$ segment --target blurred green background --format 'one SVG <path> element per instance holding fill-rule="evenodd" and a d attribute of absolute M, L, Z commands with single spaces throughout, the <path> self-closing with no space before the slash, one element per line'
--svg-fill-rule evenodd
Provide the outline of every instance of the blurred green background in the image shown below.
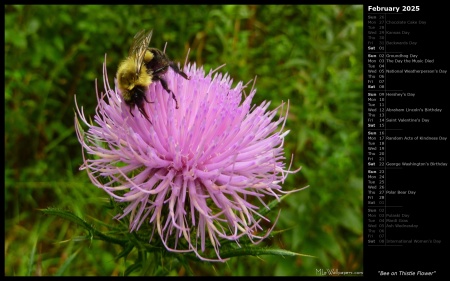
<path fill-rule="evenodd" d="M 77 239 L 86 235 L 86 231 L 65 220 L 43 214 L 39 209 L 57 207 L 71 211 L 92 223 L 96 219 L 113 224 L 112 215 L 105 207 L 106 194 L 91 184 L 85 172 L 77 170 L 82 163 L 81 150 L 74 129 L 74 94 L 87 115 L 93 116 L 96 104 L 94 80 L 98 77 L 99 89 L 103 90 L 102 67 L 106 52 L 108 73 L 111 82 L 119 62 L 126 56 L 133 36 L 140 29 L 154 29 L 151 46 L 162 49 L 167 41 L 167 54 L 182 65 L 190 48 L 188 61 L 203 65 L 206 71 L 227 63 L 220 71 L 229 73 L 235 82 L 247 82 L 257 76 L 255 104 L 271 99 L 271 110 L 283 101 L 290 100 L 290 112 L 285 128 L 292 131 L 286 138 L 285 147 L 287 162 L 294 155 L 293 168 L 303 167 L 300 172 L 289 176 L 283 188 L 289 190 L 310 185 L 308 189 L 294 194 L 281 203 L 282 212 L 275 230 L 287 230 L 263 242 L 264 246 L 275 247 L 315 256 L 317 258 L 263 256 L 234 258 L 226 263 L 190 263 L 193 273 L 197 275 L 316 275 L 318 269 L 362 272 L 362 234 L 363 152 L 362 143 L 363 73 L 362 55 L 363 8 L 358 5 L 301 5 L 295 6 L 269 5 L 181 6 L 175 5 L 123 6 L 5 5 L 5 276 L 30 275 L 122 275 L 130 262 L 113 258 L 122 250 L 102 241 Z M 171 275 L 185 275 L 184 269 L 175 266 L 167 273 Z M 271 212 L 272 220 L 278 212 Z"/>

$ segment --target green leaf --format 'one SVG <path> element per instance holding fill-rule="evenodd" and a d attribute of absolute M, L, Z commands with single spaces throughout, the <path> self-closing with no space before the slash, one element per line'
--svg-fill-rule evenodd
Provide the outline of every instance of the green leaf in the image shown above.
<path fill-rule="evenodd" d="M 54 215 L 68 220 L 82 227 L 88 231 L 92 236 L 92 238 L 102 240 L 113 243 L 118 244 L 122 246 L 126 245 L 128 241 L 123 239 L 119 239 L 105 234 L 95 229 L 95 227 L 71 212 L 55 208 L 48 208 L 42 210 L 45 214 Z"/>
<path fill-rule="evenodd" d="M 80 248 L 68 258 L 58 270 L 55 274 L 55 276 L 62 276 L 62 275 L 72 262 L 80 251 L 82 249 Z"/>
<path fill-rule="evenodd" d="M 128 267 L 125 271 L 124 275 L 127 276 L 129 275 L 134 271 L 142 267 L 142 263 L 140 262 L 141 261 L 137 262 Z"/>
<path fill-rule="evenodd" d="M 296 253 L 291 251 L 280 249 L 265 248 L 253 247 L 242 247 L 242 248 L 230 250 L 224 250 L 220 252 L 221 259 L 222 258 L 227 258 L 239 256 L 246 256 L 250 255 L 255 256 L 266 255 L 289 256 L 302 256 L 316 258 L 313 256 L 304 254 Z"/>
<path fill-rule="evenodd" d="M 134 244 L 130 243 L 128 243 L 120 253 L 116 256 L 116 260 L 117 260 L 123 257 L 125 260 L 126 258 L 131 251 L 132 251 L 135 246 Z"/>
<path fill-rule="evenodd" d="M 282 196 L 281 196 L 279 200 L 276 199 L 271 201 L 267 206 L 270 208 L 261 207 L 259 213 L 263 216 L 264 216 L 270 212 L 272 210 L 279 204 L 280 204 L 282 200 L 283 200 L 288 196 L 291 194 L 289 193 Z"/>
<path fill-rule="evenodd" d="M 272 210 L 285 199 L 290 195 L 294 192 L 289 193 L 285 194 L 278 199 L 275 199 L 270 202 L 266 205 L 270 208 L 262 207 L 260 208 L 259 213 L 263 216 L 264 216 Z M 295 191 L 300 191 L 310 186 L 306 186 Z"/>
<path fill-rule="evenodd" d="M 345 208 L 342 209 L 341 219 L 340 220 L 343 226 L 357 234 L 361 234 L 363 228 L 361 214 L 351 209 L 350 205 L 349 207 Z"/>
<path fill-rule="evenodd" d="M 32 268 L 33 270 L 34 261 L 34 257 L 36 252 L 36 248 L 37 240 L 36 240 L 33 246 L 32 251 L 31 251 L 28 265 L 27 276 L 31 276 Z"/>
<path fill-rule="evenodd" d="M 92 230 L 94 228 L 84 220 L 79 217 L 71 212 L 55 208 L 54 208 L 48 207 L 50 208 L 40 210 L 46 214 L 50 215 L 54 215 L 68 220 L 88 230 Z"/>

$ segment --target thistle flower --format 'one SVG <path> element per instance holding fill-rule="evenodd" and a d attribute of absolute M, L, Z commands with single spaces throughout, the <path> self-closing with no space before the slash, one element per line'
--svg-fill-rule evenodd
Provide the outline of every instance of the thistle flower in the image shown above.
<path fill-rule="evenodd" d="M 128 107 L 123 101 L 117 85 L 114 90 L 109 87 L 105 62 L 103 72 L 105 94 L 97 92 L 98 104 L 94 118 L 94 124 L 90 124 L 81 109 L 76 104 L 77 114 L 75 124 L 78 139 L 82 146 L 84 163 L 79 169 L 85 169 L 94 185 L 102 189 L 119 202 L 128 202 L 122 213 L 117 215 L 118 220 L 130 215 L 129 231 L 138 231 L 143 224 L 150 224 L 168 250 L 176 252 L 194 252 L 201 260 L 210 260 L 203 256 L 207 242 L 213 246 L 218 260 L 223 262 L 219 252 L 221 239 L 236 241 L 245 234 L 254 243 L 258 243 L 270 233 L 275 223 L 267 230 L 260 222 L 269 220 L 258 213 L 261 206 L 268 208 L 267 203 L 283 194 L 281 186 L 288 174 L 298 172 L 286 167 L 283 146 L 284 138 L 289 131 L 283 132 L 288 109 L 275 121 L 276 112 L 284 106 L 268 111 L 270 102 L 264 102 L 257 107 L 250 104 L 257 90 L 252 87 L 248 96 L 243 96 L 245 85 L 240 81 L 233 89 L 231 76 L 210 71 L 206 76 L 202 67 L 187 65 L 183 70 L 192 79 L 186 80 L 169 69 L 165 77 L 179 102 L 179 109 L 175 108 L 174 101 L 158 82 L 152 83 L 146 93 L 148 102 L 144 107 L 152 123 L 134 107 L 132 116 Z M 80 119 L 89 128 L 85 131 L 81 128 Z M 110 181 L 105 183 L 100 178 L 106 178 Z M 87 158 L 85 153 L 95 156 Z"/>

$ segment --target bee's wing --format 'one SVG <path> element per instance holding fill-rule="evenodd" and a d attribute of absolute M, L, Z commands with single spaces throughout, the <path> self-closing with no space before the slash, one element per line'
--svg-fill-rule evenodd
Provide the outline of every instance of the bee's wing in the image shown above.
<path fill-rule="evenodd" d="M 136 74 L 137 75 L 139 75 L 142 65 L 145 54 L 151 40 L 153 30 L 147 33 L 146 32 L 145 30 L 141 30 L 135 35 L 131 46 L 129 52 L 129 56 L 134 56 L 135 63 L 136 69 L 135 68 Z"/>

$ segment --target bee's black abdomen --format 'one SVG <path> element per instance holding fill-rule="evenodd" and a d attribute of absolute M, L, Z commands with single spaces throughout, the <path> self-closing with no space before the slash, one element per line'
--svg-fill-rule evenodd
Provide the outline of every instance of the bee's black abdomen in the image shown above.
<path fill-rule="evenodd" d="M 152 81 L 154 82 L 159 81 L 164 89 L 171 95 L 174 100 L 176 104 L 176 108 L 178 108 L 178 102 L 175 95 L 172 90 L 170 90 L 166 81 L 163 77 L 167 71 L 170 66 L 177 74 L 181 75 L 185 79 L 189 80 L 189 77 L 182 71 L 179 68 L 174 62 L 170 60 L 166 54 L 160 50 L 155 48 L 148 48 L 148 51 L 152 53 L 153 57 L 148 61 L 143 61 L 147 69 L 148 74 L 152 75 Z"/>

